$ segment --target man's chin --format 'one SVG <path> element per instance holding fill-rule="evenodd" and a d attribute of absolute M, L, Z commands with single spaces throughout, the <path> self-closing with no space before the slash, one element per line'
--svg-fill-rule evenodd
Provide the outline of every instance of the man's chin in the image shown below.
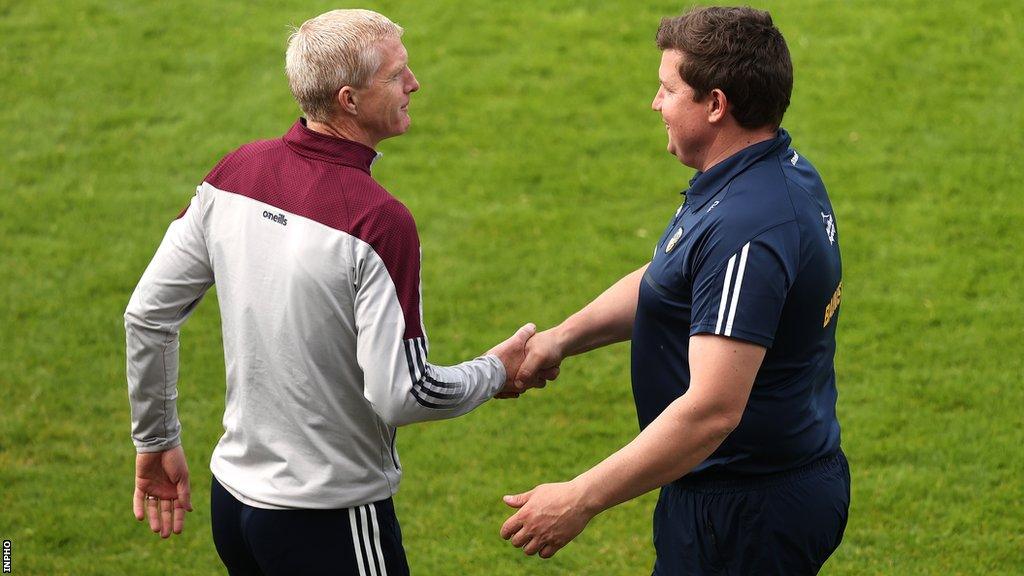
<path fill-rule="evenodd" d="M 681 154 L 678 148 L 674 146 L 670 141 L 666 147 L 666 151 L 671 155 L 675 157 L 679 162 L 687 166 L 692 167 Z"/>
<path fill-rule="evenodd" d="M 404 134 L 408 131 L 411 125 L 411 121 L 408 117 L 404 121 L 399 123 L 392 128 L 386 138 L 390 138 Z"/>

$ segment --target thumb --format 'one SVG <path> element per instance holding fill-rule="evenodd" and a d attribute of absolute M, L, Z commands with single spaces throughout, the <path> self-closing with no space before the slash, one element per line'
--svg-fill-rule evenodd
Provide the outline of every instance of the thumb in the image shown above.
<path fill-rule="evenodd" d="M 527 323 L 527 324 L 518 329 L 514 335 L 513 339 L 525 346 L 527 341 L 536 334 L 536 325 L 533 323 Z"/>
<path fill-rule="evenodd" d="M 517 330 L 515 334 L 507 341 L 514 346 L 516 353 L 523 353 L 529 340 L 536 334 L 536 325 L 533 323 L 528 323 Z M 508 376 L 515 380 L 517 390 L 524 390 L 523 381 L 532 375 L 532 370 L 529 366 L 529 356 L 527 353 L 517 368 L 516 374 Z"/>
<path fill-rule="evenodd" d="M 527 492 L 514 495 L 507 495 L 503 496 L 503 501 L 509 506 L 515 508 L 520 508 L 528 502 L 534 490 L 531 490 Z"/>
<path fill-rule="evenodd" d="M 520 328 L 511 336 L 506 340 L 495 346 L 486 353 L 493 354 L 503 358 L 509 354 L 521 354 L 530 338 L 536 333 L 536 326 L 532 323 L 528 323 Z"/>

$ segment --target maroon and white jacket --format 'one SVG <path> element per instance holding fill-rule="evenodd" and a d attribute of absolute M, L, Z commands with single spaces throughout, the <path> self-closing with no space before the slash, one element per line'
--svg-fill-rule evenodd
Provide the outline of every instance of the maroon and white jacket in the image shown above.
<path fill-rule="evenodd" d="M 126 311 L 127 369 L 135 445 L 139 452 L 162 451 L 180 444 L 180 426 L 176 411 L 179 329 L 211 285 L 216 284 L 221 313 L 227 378 L 224 432 L 212 456 L 211 469 L 218 480 L 243 503 L 266 508 L 340 508 L 360 505 L 394 495 L 402 473 L 394 446 L 395 426 L 462 415 L 495 395 L 507 376 L 499 359 L 490 355 L 447 368 L 428 363 L 428 343 L 422 320 L 420 281 L 420 247 L 415 223 L 408 209 L 372 179 L 369 169 L 378 155 L 370 147 L 311 131 L 301 118 L 282 139 L 253 142 L 224 157 L 199 187 L 190 204 L 172 224 L 134 292 Z"/>

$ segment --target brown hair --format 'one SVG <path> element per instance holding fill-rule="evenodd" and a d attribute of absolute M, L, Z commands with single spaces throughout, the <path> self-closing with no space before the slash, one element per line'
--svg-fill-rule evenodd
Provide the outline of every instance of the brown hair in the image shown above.
<path fill-rule="evenodd" d="M 731 114 L 743 128 L 778 127 L 790 102 L 793 80 L 792 62 L 784 37 L 775 26 L 769 13 L 747 7 L 706 7 L 692 9 L 677 17 L 662 19 L 657 35 L 657 46 L 662 50 L 679 50 L 685 57 L 679 67 L 680 78 L 693 88 L 695 101 L 703 100 L 714 88 L 722 89 L 732 106 Z"/>

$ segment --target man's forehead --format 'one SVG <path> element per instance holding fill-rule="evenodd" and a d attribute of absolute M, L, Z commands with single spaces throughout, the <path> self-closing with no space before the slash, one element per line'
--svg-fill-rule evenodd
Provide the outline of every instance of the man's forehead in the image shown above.
<path fill-rule="evenodd" d="M 397 38 L 388 38 L 382 42 L 380 50 L 383 58 L 378 69 L 378 73 L 389 74 L 401 69 L 405 67 L 408 61 L 408 53 L 403 43 Z"/>
<path fill-rule="evenodd" d="M 684 55 L 680 50 L 668 49 L 662 52 L 662 57 L 661 62 L 662 66 L 676 67 L 681 61 Z"/>
<path fill-rule="evenodd" d="M 664 82 L 679 80 L 678 67 L 681 62 L 683 54 L 679 51 L 669 49 L 662 52 L 661 62 L 659 68 L 659 79 Z"/>

